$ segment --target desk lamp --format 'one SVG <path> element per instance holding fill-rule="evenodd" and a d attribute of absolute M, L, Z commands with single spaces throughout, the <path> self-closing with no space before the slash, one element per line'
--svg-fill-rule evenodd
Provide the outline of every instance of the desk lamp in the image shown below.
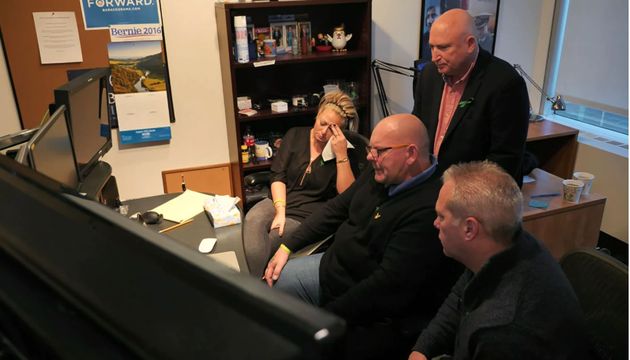
<path fill-rule="evenodd" d="M 388 101 L 381 77 L 380 72 L 382 70 L 413 78 L 417 72 L 419 72 L 422 68 L 406 67 L 386 62 L 376 59 L 372 61 L 372 69 L 377 92 L 383 117 L 388 117 L 391 113 L 389 106 Z"/>
<path fill-rule="evenodd" d="M 523 77 L 529 81 L 551 104 L 551 108 L 555 115 L 556 111 L 564 111 L 566 108 L 565 104 L 561 96 L 559 95 L 552 97 L 545 93 L 541 87 L 527 74 L 519 64 L 514 64 L 513 66 L 518 73 Z M 535 114 L 532 112 L 531 103 L 530 104 L 530 122 L 536 122 L 544 120 L 543 116 L 539 114 Z"/>

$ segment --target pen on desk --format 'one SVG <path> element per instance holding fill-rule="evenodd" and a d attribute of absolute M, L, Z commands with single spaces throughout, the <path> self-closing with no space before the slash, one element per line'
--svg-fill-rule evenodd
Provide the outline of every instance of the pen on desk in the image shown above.
<path fill-rule="evenodd" d="M 530 198 L 534 198 L 547 197 L 559 196 L 561 194 L 558 192 L 552 192 L 554 193 L 549 193 L 535 194 L 530 196 Z"/>
<path fill-rule="evenodd" d="M 192 218 L 185 221 L 178 223 L 166 228 L 159 230 L 159 233 L 163 233 L 174 229 L 187 224 L 193 221 L 194 219 Z"/>

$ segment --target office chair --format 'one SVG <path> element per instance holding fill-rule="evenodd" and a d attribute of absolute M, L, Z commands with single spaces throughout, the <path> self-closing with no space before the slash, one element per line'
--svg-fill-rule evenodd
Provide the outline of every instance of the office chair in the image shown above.
<path fill-rule="evenodd" d="M 628 267 L 611 256 L 594 249 L 580 249 L 567 254 L 560 260 L 560 264 L 566 275 L 572 285 L 584 313 L 587 327 L 597 353 L 601 359 L 628 359 Z"/>

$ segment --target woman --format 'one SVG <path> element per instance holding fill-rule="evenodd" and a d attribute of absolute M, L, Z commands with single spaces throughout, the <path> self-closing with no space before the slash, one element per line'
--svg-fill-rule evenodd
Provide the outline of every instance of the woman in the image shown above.
<path fill-rule="evenodd" d="M 366 159 L 359 156 L 356 150 L 348 147 L 348 143 L 342 129 L 354 130 L 358 121 L 358 114 L 350 98 L 342 92 L 329 92 L 323 96 L 320 102 L 314 126 L 291 128 L 284 137 L 278 153 L 271 166 L 271 191 L 272 199 L 266 199 L 259 202 L 247 213 L 244 224 L 244 245 L 250 272 L 253 276 L 261 276 L 270 256 L 282 242 L 281 237 L 290 235 L 308 215 L 325 202 L 348 188 L 359 174 L 359 168 L 365 165 Z M 331 152 L 322 153 L 329 142 Z M 364 144 L 356 144 L 358 148 Z"/>

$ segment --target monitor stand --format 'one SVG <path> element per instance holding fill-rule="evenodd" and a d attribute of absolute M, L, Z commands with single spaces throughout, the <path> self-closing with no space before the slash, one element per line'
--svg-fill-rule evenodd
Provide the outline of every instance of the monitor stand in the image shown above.
<path fill-rule="evenodd" d="M 79 187 L 78 191 L 87 198 L 91 200 L 97 201 L 109 207 L 114 208 L 120 205 L 119 196 L 115 177 L 111 175 L 112 173 L 112 168 L 107 162 L 99 161 L 95 165 Z"/>

